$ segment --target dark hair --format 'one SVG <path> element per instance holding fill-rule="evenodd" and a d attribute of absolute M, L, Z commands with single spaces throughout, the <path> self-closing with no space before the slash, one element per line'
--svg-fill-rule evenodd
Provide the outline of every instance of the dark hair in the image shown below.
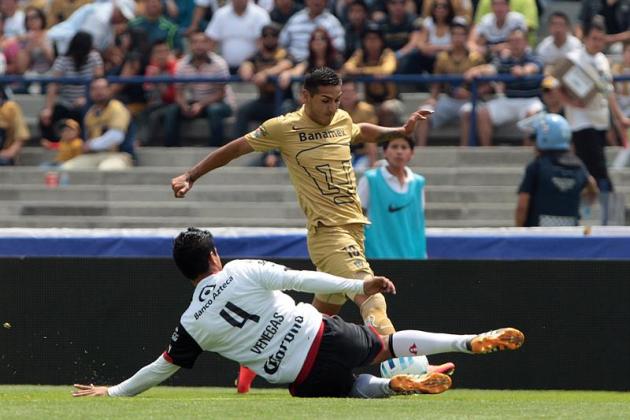
<path fill-rule="evenodd" d="M 451 25 L 449 24 L 452 22 L 456 15 L 455 14 L 454 8 L 451 0 L 446 0 L 447 5 L 448 9 L 448 13 L 445 20 L 447 24 Z M 431 7 L 431 16 L 433 19 L 434 23 L 437 23 L 437 20 L 435 14 L 436 7 L 438 0 L 433 0 L 433 3 Z"/>
<path fill-rule="evenodd" d="M 369 9 L 365 1 L 361 0 L 354 0 L 349 3 L 347 7 L 348 12 L 350 8 L 354 6 L 358 6 L 362 8 L 367 12 L 369 12 Z"/>
<path fill-rule="evenodd" d="M 304 88 L 312 95 L 317 93 L 320 86 L 337 86 L 341 84 L 341 80 L 336 72 L 330 68 L 326 67 L 321 67 L 316 69 L 311 72 L 306 74 L 304 81 Z"/>
<path fill-rule="evenodd" d="M 209 271 L 210 265 L 208 257 L 215 249 L 214 240 L 212 234 L 208 231 L 192 227 L 188 227 L 186 231 L 181 232 L 175 239 L 173 247 L 173 258 L 180 272 L 188 279 L 193 280 Z"/>
<path fill-rule="evenodd" d="M 263 26 L 261 30 L 261 37 L 265 35 L 264 34 L 268 32 L 272 32 L 274 35 L 278 36 L 281 31 L 281 27 L 278 23 L 273 22 Z"/>
<path fill-rule="evenodd" d="M 45 30 L 47 27 L 47 17 L 45 13 L 42 9 L 33 6 L 29 6 L 25 8 L 24 30 L 28 31 L 26 15 L 31 11 L 35 12 L 42 23 L 42 27 L 41 29 Z"/>
<path fill-rule="evenodd" d="M 589 36 L 592 31 L 595 30 L 600 31 L 606 33 L 606 26 L 604 17 L 600 15 L 595 15 L 588 23 L 584 28 L 583 32 L 583 36 L 585 37 Z"/>
<path fill-rule="evenodd" d="M 150 49 L 151 53 L 153 51 L 155 47 L 162 45 L 167 45 L 168 47 L 168 42 L 166 38 L 158 38 L 151 43 Z"/>
<path fill-rule="evenodd" d="M 565 13 L 561 11 L 554 11 L 549 15 L 548 19 L 548 23 L 550 23 L 551 22 L 553 18 L 559 18 L 563 19 L 568 26 L 571 24 L 569 16 Z"/>
<path fill-rule="evenodd" d="M 73 37 L 70 42 L 66 55 L 72 58 L 76 71 L 79 71 L 87 62 L 90 51 L 91 52 L 93 44 L 93 39 L 91 34 L 83 31 L 78 31 Z"/>
<path fill-rule="evenodd" d="M 311 44 L 317 34 L 320 33 L 325 37 L 326 43 L 326 49 L 325 54 L 326 66 L 334 67 L 338 61 L 338 56 L 337 52 L 327 31 L 321 27 L 317 27 L 311 34 L 309 41 L 309 47 L 308 68 L 312 68 L 316 65 L 316 61 L 315 54 L 311 47 Z"/>
<path fill-rule="evenodd" d="M 385 142 L 381 145 L 384 151 L 389 147 L 391 141 L 401 139 L 406 141 L 411 149 L 412 150 L 414 150 L 415 146 L 415 142 L 408 136 L 402 136 L 401 134 L 401 136 Z"/>
<path fill-rule="evenodd" d="M 376 34 L 380 38 L 381 42 L 381 50 L 379 56 L 381 55 L 386 48 L 385 38 L 384 35 L 383 30 L 381 26 L 375 23 L 369 23 L 366 27 L 364 32 L 361 37 L 361 47 L 363 51 L 364 60 L 366 56 L 365 39 L 368 34 Z"/>

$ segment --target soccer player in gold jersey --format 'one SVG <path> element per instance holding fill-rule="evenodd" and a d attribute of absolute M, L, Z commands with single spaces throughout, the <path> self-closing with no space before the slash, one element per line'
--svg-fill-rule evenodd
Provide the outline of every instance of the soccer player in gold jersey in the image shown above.
<path fill-rule="evenodd" d="M 302 92 L 303 106 L 297 111 L 267 120 L 254 131 L 227 144 L 212 152 L 192 168 L 173 179 L 171 184 L 176 198 L 182 198 L 193 186 L 195 181 L 205 174 L 228 163 L 234 159 L 251 152 L 278 149 L 287 167 L 296 192 L 299 204 L 306 215 L 308 232 L 307 242 L 311 259 L 318 270 L 341 277 L 362 279 L 374 275 L 364 255 L 364 240 L 363 227 L 368 222 L 363 213 L 356 189 L 356 180 L 351 162 L 350 145 L 360 143 L 377 143 L 411 135 L 418 120 L 425 120 L 430 111 L 415 111 L 402 127 L 383 127 L 367 123 L 354 124 L 349 114 L 339 108 L 341 94 L 341 80 L 333 70 L 328 68 L 320 68 L 306 75 Z M 371 325 L 382 335 L 392 334 L 395 330 L 386 313 L 386 303 L 382 293 L 368 297 L 361 295 L 349 296 L 357 305 L 366 324 Z M 347 299 L 344 294 L 330 295 L 316 295 L 312 304 L 322 313 L 337 314 Z"/>

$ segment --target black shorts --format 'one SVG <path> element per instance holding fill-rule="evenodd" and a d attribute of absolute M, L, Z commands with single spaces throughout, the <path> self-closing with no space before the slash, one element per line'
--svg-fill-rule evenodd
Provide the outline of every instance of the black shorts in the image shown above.
<path fill-rule="evenodd" d="M 298 397 L 348 397 L 355 380 L 353 369 L 370 364 L 383 348 L 381 337 L 370 327 L 348 323 L 338 316 L 324 316 L 324 331 L 319 350 L 309 374 L 303 382 L 292 384 L 290 388 L 292 395 Z"/>

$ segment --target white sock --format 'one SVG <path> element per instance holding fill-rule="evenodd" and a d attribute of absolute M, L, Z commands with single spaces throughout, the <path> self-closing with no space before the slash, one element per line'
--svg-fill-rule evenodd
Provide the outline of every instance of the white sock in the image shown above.
<path fill-rule="evenodd" d="M 439 333 L 435 333 L 413 330 L 399 331 L 393 334 L 390 339 L 390 349 L 395 357 L 409 356 L 428 355 L 451 352 L 456 352 L 471 353 L 466 344 L 476 335 L 460 335 Z"/>
<path fill-rule="evenodd" d="M 394 392 L 389 386 L 390 379 L 377 377 L 367 374 L 361 374 L 356 379 L 350 392 L 349 396 L 355 398 L 383 398 L 388 397 L 394 394 Z"/>

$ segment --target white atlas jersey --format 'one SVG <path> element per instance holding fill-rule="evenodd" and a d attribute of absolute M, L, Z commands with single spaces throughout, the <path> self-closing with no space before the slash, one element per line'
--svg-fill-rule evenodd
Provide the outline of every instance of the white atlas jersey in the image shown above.
<path fill-rule="evenodd" d="M 169 348 L 164 355 L 166 359 L 179 366 L 190 368 L 201 351 L 212 351 L 248 367 L 271 383 L 292 383 L 298 376 L 313 342 L 319 332 L 323 316 L 310 304 L 296 303 L 292 298 L 279 290 L 288 289 L 319 293 L 325 292 L 363 293 L 363 281 L 344 279 L 323 273 L 291 270 L 283 266 L 261 260 L 235 260 L 225 265 L 222 271 L 199 282 L 194 292 L 190 305 L 181 317 L 180 324 L 173 335 Z"/>

